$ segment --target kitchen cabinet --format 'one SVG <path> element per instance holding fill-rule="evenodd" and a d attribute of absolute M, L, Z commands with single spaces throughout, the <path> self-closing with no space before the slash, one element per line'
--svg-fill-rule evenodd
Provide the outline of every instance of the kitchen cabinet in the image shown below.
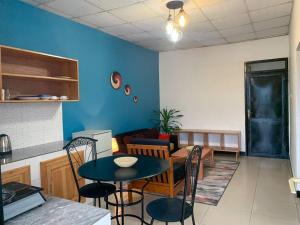
<path fill-rule="evenodd" d="M 0 90 L 2 89 L 9 90 L 12 99 L 3 100 L 5 96 L 1 96 L 0 103 L 24 103 L 47 102 L 74 102 L 79 101 L 79 85 L 78 64 L 78 60 L 32 51 L 6 46 L 0 46 Z M 18 96 L 35 95 L 40 95 L 43 94 L 47 94 L 53 96 L 67 96 L 69 99 L 59 100 L 49 100 L 31 99 L 33 100 L 16 98 Z"/>
<path fill-rule="evenodd" d="M 63 156 L 41 162 L 40 164 L 41 184 L 42 189 L 43 187 L 45 195 L 49 195 L 63 198 L 76 201 L 78 200 L 78 194 L 70 165 L 68 159 L 67 155 Z M 79 156 L 82 160 L 84 157 L 84 152 L 82 151 L 77 155 L 73 154 L 74 160 L 73 166 L 76 172 L 79 166 L 75 161 L 80 161 Z M 79 178 L 79 185 L 82 186 L 85 184 L 85 180 L 83 178 Z M 81 198 L 83 202 L 86 199 Z"/>
<path fill-rule="evenodd" d="M 30 170 L 30 166 L 28 165 L 29 166 L 19 167 L 21 168 L 12 169 L 2 173 L 2 183 L 4 184 L 10 182 L 14 182 L 12 181 L 23 183 L 30 185 L 31 183 Z"/>

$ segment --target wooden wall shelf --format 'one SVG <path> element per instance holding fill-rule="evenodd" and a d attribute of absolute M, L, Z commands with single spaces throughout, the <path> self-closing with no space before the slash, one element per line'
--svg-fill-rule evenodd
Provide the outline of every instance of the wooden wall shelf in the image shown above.
<path fill-rule="evenodd" d="M 192 129 L 181 129 L 176 132 L 178 136 L 178 143 L 180 147 L 187 146 L 180 142 L 180 134 L 187 134 L 188 138 L 188 142 L 187 145 L 194 145 L 194 134 L 199 134 L 203 136 L 203 146 L 213 148 L 214 151 L 231 152 L 237 153 L 236 154 L 236 162 L 238 159 L 238 157 L 240 153 L 241 147 L 241 133 L 240 131 L 228 130 L 212 130 Z M 225 136 L 235 136 L 237 140 L 236 147 L 232 147 L 226 146 L 225 141 Z M 216 135 L 220 137 L 219 144 L 215 145 L 210 144 L 209 137 L 209 135 Z"/>
<path fill-rule="evenodd" d="M 78 67 L 78 61 L 76 60 L 47 54 L 0 45 L 0 90 L 2 89 L 9 90 L 12 98 L 10 100 L 0 101 L 0 103 L 27 103 L 40 102 L 70 102 L 79 101 L 79 90 Z M 15 100 L 14 97 L 25 95 L 41 95 L 45 94 L 53 96 L 67 96 L 69 100 Z M 2 95 L 0 99 L 4 98 Z"/>

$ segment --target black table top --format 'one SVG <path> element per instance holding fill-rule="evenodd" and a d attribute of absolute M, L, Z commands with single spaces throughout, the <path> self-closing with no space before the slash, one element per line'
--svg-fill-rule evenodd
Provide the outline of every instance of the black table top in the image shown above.
<path fill-rule="evenodd" d="M 135 155 L 138 159 L 136 164 L 129 168 L 122 168 L 116 165 L 113 160 L 116 158 L 123 156 L 113 156 L 105 157 L 92 161 L 86 163 L 79 167 L 78 172 L 79 175 L 87 179 L 98 181 L 131 181 L 148 178 L 161 174 L 169 169 L 169 165 L 168 161 L 159 158 L 139 155 Z"/>

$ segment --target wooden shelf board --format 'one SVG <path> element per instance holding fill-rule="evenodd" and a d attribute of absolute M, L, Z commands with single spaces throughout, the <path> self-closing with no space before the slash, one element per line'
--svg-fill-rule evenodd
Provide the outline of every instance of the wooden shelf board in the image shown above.
<path fill-rule="evenodd" d="M 232 130 L 228 131 L 229 130 L 211 130 L 195 129 L 179 129 L 181 130 L 177 130 L 176 133 L 191 133 L 208 134 L 217 134 L 221 135 L 219 134 L 230 135 L 240 135 L 241 133 L 240 131 L 236 131 Z"/>
<path fill-rule="evenodd" d="M 78 62 L 78 60 L 70 58 L 58 56 L 50 54 L 38 52 L 36 51 L 34 51 L 23 49 L 13 47 L 4 45 L 0 45 L 0 47 L 4 49 L 5 50 L 13 51 L 21 53 L 30 54 L 34 55 L 39 56 L 45 57 L 52 58 L 60 60 L 65 60 L 69 61 Z"/>
<path fill-rule="evenodd" d="M 214 151 L 218 151 L 231 152 L 239 152 L 241 151 L 237 148 L 231 147 L 224 147 L 222 148 L 214 148 Z"/>
<path fill-rule="evenodd" d="M 56 77 L 44 76 L 30 75 L 20 74 L 6 73 L 2 73 L 2 75 L 5 79 L 5 77 L 15 78 L 19 78 L 34 79 L 46 80 L 61 81 L 74 82 L 78 82 L 78 80 L 76 79 L 62 78 Z"/>
<path fill-rule="evenodd" d="M 7 100 L 3 101 L 0 101 L 1 104 L 6 103 L 34 103 L 41 102 L 45 103 L 54 102 L 77 102 L 80 100 Z"/>

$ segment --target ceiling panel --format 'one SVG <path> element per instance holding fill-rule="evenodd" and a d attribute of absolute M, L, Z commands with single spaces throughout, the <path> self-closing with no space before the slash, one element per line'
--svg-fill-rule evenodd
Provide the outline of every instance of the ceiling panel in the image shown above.
<path fill-rule="evenodd" d="M 101 28 L 102 30 L 111 34 L 124 36 L 125 35 L 129 35 L 134 34 L 141 33 L 144 31 L 132 25 L 127 23 L 128 24 L 125 24 L 113 26 Z"/>
<path fill-rule="evenodd" d="M 219 32 L 215 31 L 211 31 L 213 32 L 190 32 L 189 35 L 194 39 L 198 41 L 203 41 L 216 39 L 220 39 L 222 38 Z"/>
<path fill-rule="evenodd" d="M 204 40 L 200 42 L 203 46 L 210 46 L 219 45 L 228 44 L 228 43 L 225 39 L 221 38 L 222 39 L 216 39 Z"/>
<path fill-rule="evenodd" d="M 44 5 L 52 9 L 67 15 L 74 17 L 84 16 L 86 15 L 98 13 L 103 11 L 104 10 L 100 8 L 86 2 L 82 0 L 56 0 L 48 2 Z"/>
<path fill-rule="evenodd" d="M 91 24 L 96 26 L 97 27 L 104 27 L 118 25 L 126 23 L 125 21 L 109 13 L 105 12 L 100 12 L 102 13 L 99 13 L 87 16 L 81 17 L 78 18 L 83 21 Z"/>
<path fill-rule="evenodd" d="M 248 13 L 244 13 L 244 14 L 233 15 L 217 19 L 212 20 L 212 22 L 216 27 L 216 28 L 220 29 L 224 29 L 231 28 L 243 25 L 250 24 L 250 19 Z"/>
<path fill-rule="evenodd" d="M 283 35 L 287 34 L 289 31 L 289 26 L 285 26 L 281 27 L 278 27 L 270 29 L 268 29 L 256 32 L 256 36 L 259 38 L 265 38 L 272 37 L 276 36 Z"/>
<path fill-rule="evenodd" d="M 252 40 L 256 39 L 256 37 L 255 33 L 247 33 L 249 34 L 244 34 L 232 36 L 226 38 L 227 41 L 231 43 L 240 42 L 245 41 Z"/>
<path fill-rule="evenodd" d="M 264 30 L 272 28 L 277 27 L 288 25 L 289 25 L 290 21 L 290 16 L 283 16 L 285 17 L 281 17 L 273 19 L 260 22 L 259 22 L 253 24 L 255 30 L 258 31 Z"/>
<path fill-rule="evenodd" d="M 246 4 L 247 4 L 249 10 L 255 10 L 269 7 L 281 4 L 283 3 L 292 2 L 292 0 L 246 0 Z"/>
<path fill-rule="evenodd" d="M 224 37 L 228 37 L 238 35 L 252 33 L 254 32 L 254 30 L 251 24 L 247 24 L 249 25 L 245 25 L 241 26 L 228 29 L 226 29 L 220 30 L 220 32 Z"/>
<path fill-rule="evenodd" d="M 112 14 L 126 21 L 130 22 L 148 19 L 149 18 L 158 16 L 157 15 L 157 14 L 143 3 L 139 3 L 130 6 L 113 10 L 110 11 Z"/>
<path fill-rule="evenodd" d="M 190 18 L 192 18 L 192 20 L 190 20 L 191 25 L 193 23 L 197 23 L 207 21 L 207 18 L 202 12 L 199 8 L 195 8 L 188 11 L 187 9 L 187 12 Z"/>
<path fill-rule="evenodd" d="M 158 39 L 156 38 L 149 33 L 147 32 L 143 32 L 141 33 L 133 34 L 125 35 L 124 38 L 126 40 L 134 42 L 146 40 L 149 40 Z"/>
<path fill-rule="evenodd" d="M 167 0 L 22 0 L 22 1 L 88 26 L 105 32 L 131 42 L 147 48 L 159 51 L 168 51 L 176 49 L 183 49 L 225 44 L 258 39 L 278 36 L 287 35 L 289 31 L 288 26 L 290 22 L 291 9 L 293 4 L 293 0 L 184 0 L 184 8 L 189 17 L 189 23 L 183 30 L 183 39 L 175 44 L 169 41 L 165 32 L 165 25 L 169 11 L 166 7 Z"/>
<path fill-rule="evenodd" d="M 93 4 L 105 10 L 109 10 L 119 8 L 126 7 L 132 5 L 136 3 L 141 2 L 141 0 L 85 0 L 85 1 Z"/>
<path fill-rule="evenodd" d="M 165 20 L 162 17 L 158 16 L 157 17 L 153 17 L 145 20 L 141 20 L 136 22 L 132 22 L 132 24 L 141 29 L 146 31 L 150 31 L 155 30 L 162 29 L 164 28 L 164 24 Z"/>
<path fill-rule="evenodd" d="M 265 20 L 273 19 L 275 18 L 284 16 L 292 14 L 291 13 L 292 5 L 291 1 L 290 3 L 283 4 L 270 7 L 258 10 L 252 11 L 250 13 L 251 20 L 254 22 L 257 22 Z"/>
<path fill-rule="evenodd" d="M 209 19 L 213 19 L 227 16 L 235 14 L 241 14 L 247 12 L 247 8 L 244 0 L 231 0 L 227 1 L 223 1 L 218 3 L 220 4 L 213 4 L 201 7 L 200 7 L 204 13 Z"/>
<path fill-rule="evenodd" d="M 195 32 L 207 32 L 216 30 L 216 29 L 212 24 L 211 22 L 207 21 L 206 22 L 194 23 L 188 25 L 185 30 Z"/>

